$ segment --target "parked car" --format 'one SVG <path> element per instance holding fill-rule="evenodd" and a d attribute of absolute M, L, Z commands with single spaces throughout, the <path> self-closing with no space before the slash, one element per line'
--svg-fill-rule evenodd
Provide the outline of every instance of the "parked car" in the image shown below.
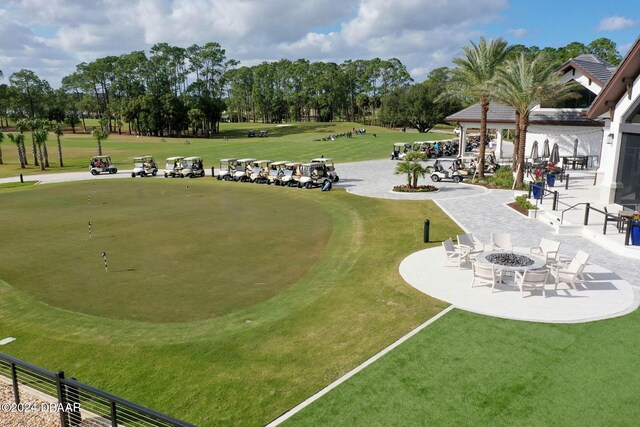
<path fill-rule="evenodd" d="M 233 175 L 233 181 L 240 181 L 244 182 L 249 180 L 252 173 L 253 173 L 252 164 L 256 159 L 254 158 L 246 158 L 237 160 L 236 169 L 235 173 Z"/>
<path fill-rule="evenodd" d="M 339 181 L 339 177 L 337 174 L 333 160 L 331 158 L 327 158 L 321 157 L 323 158 L 316 158 L 311 160 L 311 162 L 318 162 L 322 163 L 326 165 L 326 169 L 329 179 L 333 182 L 337 182 Z"/>
<path fill-rule="evenodd" d="M 183 165 L 184 157 L 180 156 L 175 157 L 171 157 L 166 159 L 164 174 L 164 178 L 173 177 L 171 178 L 178 177 L 182 177 L 181 173 Z"/>
<path fill-rule="evenodd" d="M 90 161 L 89 171 L 93 175 L 98 175 L 103 172 L 112 174 L 117 173 L 117 168 L 112 162 L 110 156 L 94 156 Z"/>
<path fill-rule="evenodd" d="M 288 161 L 277 161 L 269 164 L 269 171 L 267 179 L 267 184 L 281 185 L 282 179 L 286 174 L 286 164 L 291 163 Z"/>
<path fill-rule="evenodd" d="M 455 165 L 455 161 L 449 160 L 436 160 L 435 162 L 433 171 L 431 177 L 432 181 L 437 182 L 444 180 L 451 180 L 457 183 L 464 181 L 462 176 Z"/>
<path fill-rule="evenodd" d="M 320 162 L 304 163 L 300 166 L 301 175 L 298 180 L 298 187 L 300 188 L 304 187 L 310 189 L 316 186 L 322 186 L 327 181 L 331 181 L 328 176 L 326 164 Z"/>
<path fill-rule="evenodd" d="M 203 163 L 203 159 L 200 157 L 186 157 L 183 162 L 183 166 L 181 172 L 181 177 L 195 178 L 196 177 L 205 177 L 205 172 Z"/>
<path fill-rule="evenodd" d="M 226 158 L 220 160 L 220 166 L 219 171 L 217 177 L 218 180 L 229 180 L 233 179 L 233 177 L 236 171 L 238 159 L 236 158 Z"/>
<path fill-rule="evenodd" d="M 131 174 L 132 177 L 141 176 L 139 177 L 144 177 L 149 175 L 156 176 L 158 172 L 158 168 L 156 162 L 152 156 L 144 156 L 140 157 L 134 157 L 134 168 Z"/>
<path fill-rule="evenodd" d="M 248 136 L 249 138 L 256 137 L 256 134 L 254 130 L 249 130 L 248 132 Z"/>

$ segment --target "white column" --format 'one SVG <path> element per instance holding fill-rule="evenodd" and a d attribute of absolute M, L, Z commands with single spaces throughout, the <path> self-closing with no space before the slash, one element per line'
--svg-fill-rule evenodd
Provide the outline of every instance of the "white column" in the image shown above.
<path fill-rule="evenodd" d="M 466 136 L 466 128 L 461 126 L 460 125 L 460 129 L 461 131 L 459 137 L 459 158 L 464 159 L 465 144 Z"/>
<path fill-rule="evenodd" d="M 500 158 L 502 155 L 503 132 L 503 131 L 502 127 L 497 129 L 496 128 L 497 136 L 497 142 L 495 152 L 496 157 L 496 161 L 500 162 Z"/>

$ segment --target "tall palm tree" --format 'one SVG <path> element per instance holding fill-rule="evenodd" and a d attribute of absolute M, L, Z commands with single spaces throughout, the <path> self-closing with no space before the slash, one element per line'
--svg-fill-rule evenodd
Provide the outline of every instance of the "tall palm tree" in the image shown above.
<path fill-rule="evenodd" d="M 63 133 L 61 127 L 59 123 L 57 123 L 52 126 L 52 130 L 55 135 L 56 135 L 57 141 L 57 148 L 58 152 L 59 164 L 60 167 L 64 167 L 61 143 L 61 136 L 63 136 Z"/>
<path fill-rule="evenodd" d="M 520 56 L 507 62 L 504 68 L 500 70 L 495 79 L 494 98 L 513 107 L 519 115 L 518 132 L 519 139 L 517 159 L 518 165 L 515 186 L 522 185 L 524 178 L 525 154 L 525 145 L 530 113 L 536 105 L 552 101 L 559 101 L 576 96 L 577 84 L 569 84 L 562 82 L 554 64 L 543 55 L 539 55 L 532 60 L 521 54 Z"/>
<path fill-rule="evenodd" d="M 35 128 L 32 132 L 32 136 L 38 148 L 38 152 L 40 161 L 40 170 L 45 171 L 45 161 L 43 157 L 43 151 L 42 147 L 46 144 L 46 141 L 48 137 L 48 131 L 43 128 Z"/>
<path fill-rule="evenodd" d="M 93 138 L 95 139 L 98 145 L 98 155 L 101 156 L 102 154 L 102 148 L 101 143 L 102 141 L 107 139 L 109 135 L 108 132 L 100 130 L 100 129 L 94 127 L 92 133 Z"/>
<path fill-rule="evenodd" d="M 3 161 L 2 151 L 1 147 L 1 143 L 2 143 L 4 139 L 4 135 L 1 131 L 0 134 L 0 164 L 4 164 Z"/>
<path fill-rule="evenodd" d="M 453 61 L 456 66 L 452 74 L 452 84 L 451 89 L 463 97 L 478 102 L 481 108 L 478 177 L 484 177 L 484 170 L 487 129 L 487 117 L 490 103 L 493 98 L 493 80 L 497 71 L 504 62 L 511 49 L 506 41 L 501 38 L 487 40 L 482 36 L 477 44 L 471 42 L 471 46 L 463 47 L 464 56 L 456 58 Z"/>
<path fill-rule="evenodd" d="M 16 123 L 16 127 L 18 131 L 22 134 L 29 130 L 29 123 L 27 119 L 19 119 Z M 24 144 L 24 136 L 20 145 L 22 150 L 24 165 L 28 165 L 28 161 L 26 153 L 26 148 Z M 35 165 L 38 166 L 36 153 L 35 142 L 33 142 L 32 147 L 32 151 L 34 159 Z"/>
<path fill-rule="evenodd" d="M 23 148 L 24 140 L 24 136 L 23 132 L 18 134 L 9 134 L 7 135 L 11 142 L 15 144 L 16 144 L 17 149 L 18 153 L 18 157 L 20 162 L 21 169 L 25 169 L 25 164 Z"/>

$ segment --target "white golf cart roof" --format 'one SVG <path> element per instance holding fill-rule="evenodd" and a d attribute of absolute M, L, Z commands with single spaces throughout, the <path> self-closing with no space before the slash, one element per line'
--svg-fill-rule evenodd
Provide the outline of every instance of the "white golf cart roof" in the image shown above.
<path fill-rule="evenodd" d="M 311 159 L 311 162 L 319 162 L 324 163 L 329 162 L 333 162 L 333 159 L 331 158 L 314 158 L 316 159 Z"/>
<path fill-rule="evenodd" d="M 180 160 L 184 159 L 184 157 L 180 156 L 176 157 L 170 157 L 165 160 L 168 161 L 173 161 Z"/>
<path fill-rule="evenodd" d="M 203 158 L 199 157 L 187 157 L 183 159 L 186 160 L 193 161 L 197 160 L 201 160 Z"/>
<path fill-rule="evenodd" d="M 324 165 L 323 163 L 319 162 L 313 162 L 309 163 L 303 163 L 302 166 L 313 167 L 320 167 Z"/>
<path fill-rule="evenodd" d="M 92 160 L 103 159 L 110 159 L 110 156 L 106 155 L 101 155 L 103 156 L 96 156 L 92 157 Z"/>
<path fill-rule="evenodd" d="M 153 160 L 153 156 L 140 156 L 138 157 L 134 157 L 134 161 L 146 160 L 148 159 Z"/>
<path fill-rule="evenodd" d="M 272 163 L 271 166 L 278 166 L 285 165 L 292 162 L 289 161 L 276 161 Z"/>
<path fill-rule="evenodd" d="M 286 166 L 297 166 L 303 164 L 300 162 L 290 162 L 286 163 Z"/>
<path fill-rule="evenodd" d="M 403 147 L 409 145 L 410 145 L 413 143 L 398 142 L 393 144 L 395 145 L 393 146 L 398 147 Z"/>
<path fill-rule="evenodd" d="M 220 162 L 233 162 L 239 160 L 236 158 L 227 158 L 223 159 L 220 159 Z"/>
<path fill-rule="evenodd" d="M 243 159 L 239 159 L 238 162 L 245 163 L 253 162 L 257 159 L 253 158 L 245 158 Z"/>
<path fill-rule="evenodd" d="M 271 160 L 257 160 L 253 163 L 262 164 L 270 164 L 274 162 Z"/>

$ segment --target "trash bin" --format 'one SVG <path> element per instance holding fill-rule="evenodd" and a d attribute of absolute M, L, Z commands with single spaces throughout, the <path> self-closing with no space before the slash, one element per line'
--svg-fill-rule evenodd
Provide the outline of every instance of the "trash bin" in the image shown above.
<path fill-rule="evenodd" d="M 424 223 L 424 237 L 423 239 L 424 243 L 428 243 L 429 241 L 430 224 L 430 220 L 428 219 L 426 219 Z"/>

